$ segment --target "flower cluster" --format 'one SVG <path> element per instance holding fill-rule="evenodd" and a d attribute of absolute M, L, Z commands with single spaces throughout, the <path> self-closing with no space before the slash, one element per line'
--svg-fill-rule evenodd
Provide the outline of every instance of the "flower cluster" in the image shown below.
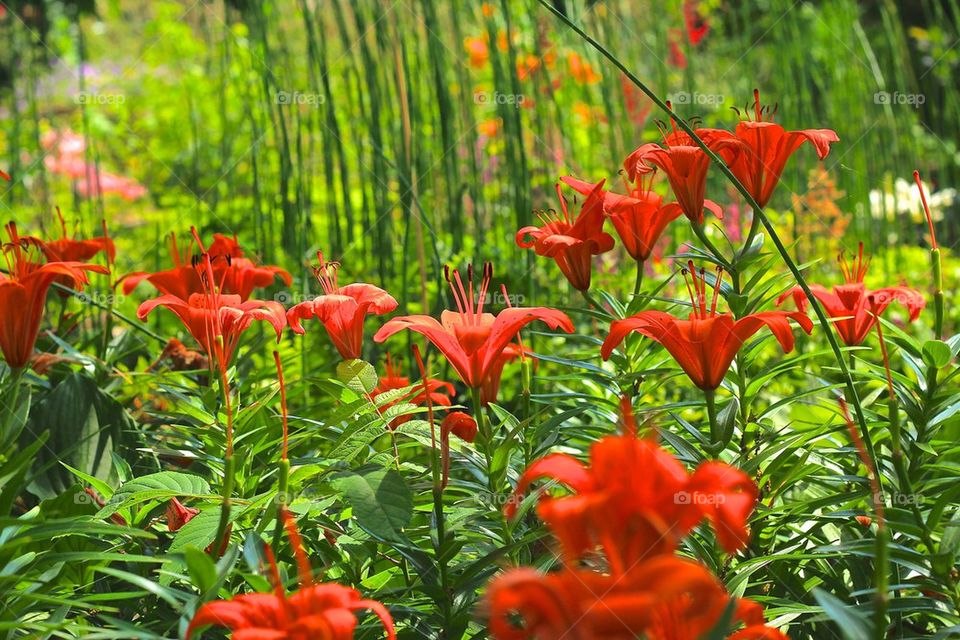
<path fill-rule="evenodd" d="M 194 637 L 197 630 L 211 625 L 225 627 L 231 630 L 235 639 L 294 640 L 310 638 L 321 638 L 329 640 L 352 640 L 357 622 L 354 612 L 360 610 L 373 611 L 387 632 L 387 640 L 395 640 L 394 626 L 390 614 L 380 602 L 363 599 L 357 590 L 334 583 L 315 583 L 309 561 L 303 548 L 301 538 L 291 515 L 283 511 L 283 517 L 299 569 L 300 589 L 291 595 L 285 594 L 273 554 L 268 546 L 265 550 L 273 593 L 241 594 L 229 600 L 218 600 L 205 603 L 193 617 L 186 634 L 187 639 Z"/>
<path fill-rule="evenodd" d="M 88 242 L 97 247 L 107 246 L 105 242 L 89 241 L 63 240 L 52 246 L 37 238 L 20 236 L 16 224 L 10 221 L 5 228 L 9 240 L 1 246 L 6 265 L 5 273 L 0 273 L 0 315 L 4 319 L 0 326 L 0 348 L 9 367 L 13 369 L 23 369 L 31 359 L 39 332 L 48 290 L 56 282 L 80 289 L 89 282 L 87 272 L 109 273 L 106 267 L 84 263 L 82 256 L 91 256 L 84 243 Z M 64 260 L 61 255 L 80 259 Z M 80 249 L 74 243 L 79 243 Z"/>
<path fill-rule="evenodd" d="M 706 210 L 722 219 L 723 212 L 718 204 L 706 198 L 707 177 L 712 157 L 684 130 L 672 121 L 669 130 L 661 125 L 663 143 L 644 143 L 626 157 L 622 171 L 627 193 L 621 194 L 603 191 L 603 181 L 595 184 L 566 176 L 561 180 L 586 197 L 579 215 L 570 216 L 565 198 L 560 194 L 562 215 L 551 212 L 540 214 L 541 226 L 521 229 L 517 235 L 517 244 L 524 248 L 534 248 L 537 254 L 553 258 L 572 285 L 579 290 L 588 290 L 590 282 L 590 257 L 611 250 L 614 240 L 602 230 L 604 217 L 609 218 L 631 257 L 641 263 L 648 259 L 655 245 L 669 224 L 683 213 L 698 231 L 704 224 Z M 712 154 L 721 159 L 762 209 L 769 202 L 788 160 L 804 142 L 812 143 L 820 160 L 828 155 L 831 143 L 840 140 L 834 131 L 823 129 L 788 131 L 772 120 L 777 109 L 761 105 L 759 91 L 755 91 L 753 106 L 742 111 L 742 119 L 733 132 L 720 129 L 698 128 L 693 131 Z M 676 200 L 667 204 L 653 190 L 657 171 L 664 173 Z"/>
<path fill-rule="evenodd" d="M 517 483 L 517 493 L 522 495 L 532 482 L 545 478 L 568 487 L 572 493 L 562 497 L 541 496 L 536 509 L 560 544 L 561 569 L 547 575 L 526 567 L 510 570 L 494 580 L 488 591 L 491 634 L 500 640 L 580 638 L 649 638 L 659 640 L 676 640 L 702 637 L 720 624 L 733 599 L 705 566 L 677 555 L 679 543 L 704 519 L 710 520 L 720 545 L 731 554 L 746 545 L 749 537 L 747 522 L 756 504 L 759 489 L 745 473 L 721 462 L 704 462 L 691 474 L 651 437 L 638 437 L 627 399 L 623 402 L 626 426 L 623 435 L 607 436 L 592 446 L 589 466 L 566 454 L 552 454 L 531 464 Z M 765 626 L 761 607 L 748 600 L 736 600 L 734 620 L 744 627 L 727 637 L 785 639 L 783 633 Z M 515 516 L 519 499 L 513 499 L 507 513 Z M 583 569 L 586 560 L 602 569 Z"/>

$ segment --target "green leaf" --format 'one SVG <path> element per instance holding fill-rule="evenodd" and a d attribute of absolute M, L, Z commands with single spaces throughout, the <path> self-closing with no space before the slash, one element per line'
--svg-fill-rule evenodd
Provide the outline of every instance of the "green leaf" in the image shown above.
<path fill-rule="evenodd" d="M 835 622 L 846 640 L 862 640 L 871 636 L 870 626 L 864 613 L 846 604 L 831 594 L 819 588 L 813 588 L 813 596 L 829 618 Z"/>
<path fill-rule="evenodd" d="M 4 405 L 4 421 L 5 423 L 9 404 L 14 401 L 12 397 L 16 391 L 17 398 L 13 413 L 6 425 L 8 430 L 0 435 L 0 446 L 7 448 L 17 440 L 28 422 L 32 395 L 30 386 L 23 381 L 15 381 L 6 391 L 2 398 Z M 4 380 L 4 384 L 10 384 L 9 380 Z M 13 384 L 20 385 L 15 390 Z"/>
<path fill-rule="evenodd" d="M 217 579 L 217 572 L 216 567 L 212 559 L 203 551 L 199 548 L 192 546 L 187 546 L 183 552 L 189 574 L 194 585 L 198 587 L 201 592 L 209 591 Z"/>
<path fill-rule="evenodd" d="M 141 576 L 125 571 L 109 567 L 98 567 L 96 571 L 112 576 L 125 581 L 152 594 L 168 603 L 177 610 L 181 609 L 186 598 L 186 594 L 162 585 Z"/>
<path fill-rule="evenodd" d="M 190 547 L 205 549 L 214 542 L 219 521 L 222 506 L 218 505 L 200 512 L 178 530 L 169 548 L 170 552 L 180 551 Z M 231 513 L 231 521 L 236 512 L 235 508 Z"/>
<path fill-rule="evenodd" d="M 210 489 L 207 481 L 198 476 L 177 472 L 166 471 L 148 475 L 130 481 L 122 485 L 115 493 L 109 502 L 97 514 L 98 518 L 108 517 L 120 509 L 148 501 L 161 501 L 176 497 L 204 497 L 217 498 L 210 494 Z"/>
<path fill-rule="evenodd" d="M 337 367 L 337 378 L 351 389 L 359 393 L 368 394 L 373 392 L 377 385 L 378 379 L 375 369 L 372 365 L 362 360 L 356 359 L 340 362 Z"/>
<path fill-rule="evenodd" d="M 952 358 L 952 354 L 950 346 L 945 342 L 938 340 L 929 340 L 923 343 L 922 349 L 923 357 L 925 363 L 936 368 L 941 368 L 948 364 Z"/>
<path fill-rule="evenodd" d="M 740 407 L 738 399 L 734 396 L 723 408 L 717 415 L 717 420 L 724 444 L 728 443 L 732 437 Z"/>
<path fill-rule="evenodd" d="M 134 424 L 120 403 L 98 387 L 97 381 L 80 371 L 65 378 L 39 403 L 34 406 L 31 412 L 27 430 L 21 436 L 21 444 L 25 445 L 35 440 L 35 434 L 48 433 L 47 446 L 38 452 L 38 461 L 49 465 L 49 470 L 35 480 L 31 487 L 47 497 L 60 493 L 74 482 L 74 476 L 60 465 L 64 461 L 75 469 L 113 485 L 120 481 L 113 469 L 112 451 L 129 440 L 128 434 L 134 432 Z"/>
<path fill-rule="evenodd" d="M 332 479 L 333 486 L 343 492 L 347 500 L 351 505 L 359 527 L 384 540 L 404 540 L 402 531 L 410 522 L 413 511 L 413 502 L 412 495 L 402 476 L 395 469 L 373 468 L 367 467 L 354 472 L 339 474 Z"/>
<path fill-rule="evenodd" d="M 942 536 L 939 546 L 939 552 L 947 557 L 949 566 L 953 564 L 953 560 L 957 555 L 960 550 L 960 510 L 957 510 L 945 527 Z"/>

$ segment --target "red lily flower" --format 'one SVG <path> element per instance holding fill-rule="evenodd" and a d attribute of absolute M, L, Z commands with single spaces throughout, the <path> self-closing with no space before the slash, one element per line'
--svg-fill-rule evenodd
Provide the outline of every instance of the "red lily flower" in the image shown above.
<path fill-rule="evenodd" d="M 9 174 L 2 170 L 0 170 L 0 179 L 2 179 L 6 181 L 11 181 L 11 177 Z"/>
<path fill-rule="evenodd" d="M 10 241 L 4 244 L 2 250 L 8 271 L 0 275 L 0 348 L 8 365 L 13 369 L 23 368 L 30 360 L 38 335 L 48 289 L 57 280 L 64 279 L 78 289 L 88 283 L 87 271 L 99 273 L 109 273 L 105 267 L 78 262 L 48 261 L 42 264 L 43 242 L 33 238 L 19 237 L 14 221 L 5 226 Z"/>
<path fill-rule="evenodd" d="M 667 177 L 678 204 L 688 219 L 701 226 L 704 222 L 704 208 L 708 209 L 718 217 L 722 219 L 722 209 L 715 203 L 705 199 L 707 173 L 710 165 L 710 158 L 691 138 L 672 123 L 673 129 L 670 133 L 664 132 L 664 145 L 649 143 L 640 146 L 627 157 L 624 167 L 631 182 L 636 182 L 639 175 L 650 173 L 656 168 L 662 169 Z M 694 130 L 714 152 L 720 153 L 727 162 L 732 161 L 740 150 L 733 135 L 723 130 L 702 128 Z"/>
<path fill-rule="evenodd" d="M 64 219 L 59 207 L 55 208 L 60 223 L 62 235 L 61 239 L 53 241 L 38 241 L 38 245 L 48 261 L 53 262 L 87 262 L 103 251 L 106 255 L 108 270 L 111 269 L 115 256 L 115 246 L 112 240 L 106 234 L 106 227 L 104 223 L 104 235 L 84 240 L 69 237 Z M 68 288 L 73 281 L 68 277 L 58 277 L 55 282 Z M 59 296 L 66 298 L 69 294 L 63 291 L 58 291 Z"/>
<path fill-rule="evenodd" d="M 528 568 L 513 569 L 492 581 L 486 597 L 491 613 L 489 627 L 495 640 L 630 640 L 641 637 L 651 640 L 689 640 L 706 636 L 721 620 L 731 600 L 721 583 L 706 567 L 693 561 L 672 556 L 659 556 L 642 561 L 623 576 L 613 576 L 577 569 L 566 569 L 545 575 Z M 735 617 L 736 621 L 748 624 L 747 628 L 728 636 L 732 640 L 760 639 L 787 640 L 785 635 L 762 624 L 763 614 L 759 612 L 761 625 L 755 626 L 757 604 L 739 599 Z M 517 618 L 522 620 L 523 627 L 516 626 Z M 757 636 L 761 629 L 767 634 Z M 742 635 L 749 630 L 753 635 Z"/>
<path fill-rule="evenodd" d="M 764 326 L 768 326 L 786 354 L 793 350 L 794 339 L 788 320 L 794 320 L 808 335 L 812 330 L 812 321 L 803 313 L 774 311 L 751 314 L 737 320 L 729 313 L 717 314 L 716 309 L 719 291 L 719 277 L 709 309 L 706 304 L 706 285 L 702 269 L 698 279 L 691 260 L 689 267 L 696 293 L 691 290 L 693 311 L 687 320 L 682 320 L 662 311 L 646 310 L 626 319 L 614 321 L 601 349 L 601 355 L 605 361 L 631 331 L 635 331 L 662 344 L 696 385 L 706 392 L 719 387 L 735 356 L 744 343 Z"/>
<path fill-rule="evenodd" d="M 710 26 L 699 12 L 699 1 L 695 0 L 685 0 L 683 4 L 684 22 L 688 38 L 691 44 L 695 46 L 699 44 L 710 31 Z"/>
<path fill-rule="evenodd" d="M 196 370 L 209 369 L 209 362 L 207 357 L 197 351 L 189 349 L 179 340 L 175 338 L 170 338 L 167 342 L 162 351 L 155 361 L 148 367 L 147 371 L 151 371 L 161 363 L 167 360 L 170 360 L 171 368 L 175 371 L 192 371 Z"/>
<path fill-rule="evenodd" d="M 186 524 L 194 517 L 200 513 L 198 509 L 187 507 L 181 503 L 177 498 L 172 498 L 169 502 L 165 514 L 169 532 L 176 532 Z"/>
<path fill-rule="evenodd" d="M 827 129 L 814 129 L 794 131 L 788 131 L 772 121 L 777 110 L 776 106 L 772 109 L 761 105 L 759 91 L 755 89 L 752 119 L 749 109 L 745 110 L 748 119 L 740 122 L 734 131 L 740 145 L 741 151 L 728 165 L 730 169 L 762 208 L 767 205 L 780 179 L 786 163 L 792 154 L 805 142 L 810 142 L 815 148 L 819 159 L 823 160 L 829 153 L 831 143 L 838 142 L 839 138 L 835 131 Z"/>
<path fill-rule="evenodd" d="M 214 234 L 214 242 L 205 250 L 196 233 L 194 237 L 200 251 L 208 254 L 213 258 L 212 262 L 215 279 L 220 285 L 222 293 L 239 295 L 242 301 L 248 300 L 255 289 L 270 286 L 278 277 L 289 287 L 292 283 L 292 276 L 285 270 L 276 266 L 259 266 L 245 256 L 237 240 L 220 234 Z M 147 281 L 163 294 L 173 295 L 185 300 L 192 294 L 203 292 L 204 286 L 200 276 L 190 263 L 188 257 L 179 255 L 175 234 L 171 234 L 171 258 L 174 266 L 170 269 L 153 273 L 135 272 L 123 277 L 123 292 L 128 295 L 143 281 Z"/>
<path fill-rule="evenodd" d="M 157 307 L 162 306 L 174 313 L 208 356 L 210 362 L 215 362 L 222 373 L 229 367 L 241 335 L 256 320 L 268 321 L 275 330 L 278 342 L 286 322 L 285 309 L 275 301 L 242 300 L 240 295 L 222 293 L 215 279 L 212 256 L 205 253 L 195 259 L 197 274 L 205 290 L 201 293 L 191 293 L 186 300 L 170 294 L 143 302 L 138 309 L 137 316 L 142 322 Z"/>
<path fill-rule="evenodd" d="M 561 498 L 541 497 L 536 512 L 549 526 L 560 542 L 565 562 L 573 568 L 585 552 L 601 546 L 613 575 L 620 575 L 640 560 L 655 555 L 673 553 L 681 539 L 706 517 L 711 520 L 719 543 L 730 553 L 744 546 L 748 540 L 747 520 L 754 508 L 758 494 L 756 484 L 740 470 L 720 462 L 704 462 L 690 475 L 679 461 L 649 438 L 636 438 L 632 418 L 628 418 L 627 434 L 620 436 L 606 436 L 591 447 L 589 468 L 567 454 L 551 454 L 531 464 L 518 481 L 515 498 L 508 503 L 507 516 L 513 516 L 522 495 L 533 481 L 546 477 L 567 485 L 575 494 Z M 624 474 L 623 469 L 645 469 L 644 474 Z"/>
<path fill-rule="evenodd" d="M 613 249 L 614 239 L 602 230 L 604 220 L 603 213 L 603 191 L 601 182 L 589 194 L 576 218 L 571 217 L 559 184 L 556 188 L 560 200 L 562 215 L 552 211 L 538 213 L 543 226 L 526 226 L 516 233 L 516 243 L 522 248 L 534 248 L 536 254 L 554 259 L 564 275 L 575 289 L 585 291 L 589 289 L 591 276 L 591 257 Z"/>
<path fill-rule="evenodd" d="M 62 236 L 59 240 L 42 242 L 40 247 L 48 261 L 71 262 L 87 262 L 101 252 L 106 254 L 109 264 L 115 259 L 115 246 L 111 238 L 105 235 L 84 240 L 69 237 L 64 218 L 58 206 L 56 210 L 61 227 Z"/>
<path fill-rule="evenodd" d="M 504 348 L 499 357 L 495 359 L 481 387 L 480 397 L 482 406 L 486 406 L 491 403 L 496 401 L 498 395 L 504 368 L 511 361 L 523 355 L 523 348 L 520 344 L 514 343 L 510 343 Z"/>
<path fill-rule="evenodd" d="M 370 314 L 380 315 L 392 312 L 398 305 L 397 301 L 385 291 L 373 285 L 357 282 L 339 288 L 337 276 L 340 263 L 325 261 L 322 254 L 318 252 L 319 266 L 313 270 L 325 293 L 313 300 L 298 304 L 288 310 L 287 316 L 291 329 L 298 334 L 305 334 L 300 320 L 315 317 L 322 322 L 328 334 L 342 357 L 346 360 L 357 359 L 361 357 L 364 319 Z"/>
<path fill-rule="evenodd" d="M 449 412 L 441 424 L 441 438 L 445 440 L 448 439 L 450 434 L 455 435 L 466 442 L 471 443 L 474 441 L 478 432 L 478 426 L 476 420 L 470 415 L 466 413 L 458 411 Z"/>
<path fill-rule="evenodd" d="M 622 243 L 631 257 L 637 261 L 646 261 L 666 228 L 671 222 L 683 214 L 682 208 L 676 203 L 663 204 L 663 198 L 652 190 L 652 177 L 645 181 L 642 174 L 637 176 L 638 186 L 634 189 L 630 189 L 629 195 L 621 195 L 609 191 L 604 193 L 604 212 L 613 224 Z M 581 193 L 590 193 L 596 185 L 569 177 L 562 177 L 562 181 Z"/>
<path fill-rule="evenodd" d="M 455 388 L 451 383 L 431 378 L 427 378 L 426 383 L 421 381 L 407 394 L 382 405 L 381 409 L 385 411 L 390 407 L 402 402 L 406 402 L 419 406 L 425 406 L 428 402 L 435 406 L 449 407 L 451 403 L 451 398 L 455 393 Z M 390 355 L 388 352 L 385 365 L 385 375 L 379 377 L 377 386 L 373 392 L 374 396 L 398 389 L 408 389 L 411 385 L 410 377 L 402 376 L 394 366 Z M 392 419 L 388 425 L 390 429 L 395 429 L 413 418 L 409 415 L 404 415 Z"/>
<path fill-rule="evenodd" d="M 269 547 L 265 547 L 274 593 L 259 593 L 238 595 L 229 600 L 219 600 L 206 603 L 197 612 L 187 629 L 187 640 L 200 628 L 210 625 L 225 627 L 232 630 L 234 640 L 352 640 L 357 622 L 354 611 L 368 609 L 378 617 L 386 630 L 388 640 L 395 640 L 393 621 L 387 609 L 378 601 L 362 599 L 357 590 L 334 583 L 314 583 L 309 561 L 302 547 L 300 535 L 288 513 L 284 510 L 283 515 L 298 564 L 300 589 L 288 597 L 284 592 L 272 551 Z"/>
<path fill-rule="evenodd" d="M 907 286 L 895 286 L 872 290 L 865 288 L 864 280 L 869 264 L 869 257 L 864 255 L 863 243 L 859 243 L 858 253 L 855 259 L 849 263 L 842 251 L 838 259 L 845 280 L 844 284 L 834 286 L 832 292 L 819 285 L 810 285 L 811 292 L 823 306 L 826 314 L 832 318 L 838 334 L 847 346 L 856 346 L 862 344 L 875 324 L 879 315 L 894 301 L 898 301 L 908 309 L 910 322 L 916 320 L 927 302 L 920 292 Z M 778 305 L 792 296 L 799 311 L 806 312 L 808 300 L 800 287 L 796 286 L 782 294 L 777 301 Z"/>
<path fill-rule="evenodd" d="M 591 447 L 589 468 L 567 454 L 553 454 L 532 464 L 518 481 L 517 496 L 534 480 L 546 477 L 564 484 L 575 493 L 561 498 L 541 497 L 537 510 L 561 543 L 563 566 L 555 573 L 543 574 L 528 568 L 513 569 L 491 582 L 486 598 L 491 613 L 489 628 L 495 640 L 612 639 L 689 640 L 703 636 L 718 625 L 732 602 L 736 604 L 734 619 L 745 627 L 727 638 L 787 640 L 781 632 L 765 627 L 761 607 L 748 600 L 732 600 L 718 579 L 704 565 L 674 556 L 678 541 L 705 517 L 711 519 L 719 541 L 729 552 L 742 547 L 748 538 L 746 522 L 757 501 L 759 491 L 748 475 L 721 462 L 705 462 L 690 476 L 678 460 L 657 445 L 653 438 L 638 438 L 628 399 L 623 399 L 625 434 L 605 437 Z M 601 545 L 609 572 L 582 570 L 583 553 Z M 507 513 L 511 516 L 519 501 L 508 501 Z M 624 473 L 623 469 L 644 469 L 643 473 Z"/>
<path fill-rule="evenodd" d="M 460 275 L 455 270 L 452 280 L 449 269 L 445 270 L 457 307 L 457 311 L 444 310 L 439 321 L 427 315 L 413 315 L 390 319 L 373 337 L 378 343 L 407 328 L 426 337 L 444 355 L 466 385 L 472 389 L 482 387 L 495 372 L 497 362 L 511 341 L 524 326 L 539 319 L 553 329 L 561 328 L 571 334 L 575 328 L 567 315 L 557 310 L 543 307 L 513 307 L 505 309 L 498 314 L 484 313 L 483 308 L 492 274 L 492 266 L 488 262 L 484 267 L 478 298 L 475 305 L 472 267 L 468 269 L 468 288 L 464 288 Z"/>

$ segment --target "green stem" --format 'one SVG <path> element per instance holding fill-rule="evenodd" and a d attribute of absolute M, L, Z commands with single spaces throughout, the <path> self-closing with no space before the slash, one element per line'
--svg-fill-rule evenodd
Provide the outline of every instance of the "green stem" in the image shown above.
<path fill-rule="evenodd" d="M 759 229 L 760 223 L 759 217 L 754 213 L 748 233 L 744 243 L 737 255 L 737 259 L 741 258 L 751 245 Z"/>
<path fill-rule="evenodd" d="M 877 591 L 875 595 L 875 613 L 874 636 L 875 640 L 885 640 L 887 636 L 888 586 L 889 555 L 888 550 L 888 533 L 885 525 L 881 523 L 878 526 L 875 543 L 875 580 Z"/>
<path fill-rule="evenodd" d="M 443 488 L 436 484 L 433 488 L 433 504 L 436 533 L 435 557 L 438 564 L 441 586 L 443 597 L 440 604 L 443 621 L 443 627 L 440 631 L 440 638 L 447 638 L 448 631 L 451 625 L 451 611 L 452 607 L 451 596 L 451 590 L 448 584 L 448 578 L 447 555 L 445 551 L 446 542 L 445 519 L 443 504 Z"/>
<path fill-rule="evenodd" d="M 278 544 L 282 536 L 283 528 L 283 522 L 282 511 L 286 508 L 289 503 L 287 494 L 289 481 L 290 463 L 288 459 L 284 458 L 279 462 L 278 479 L 278 486 L 277 501 L 278 505 L 276 526 L 274 538 L 274 545 Z"/>
<path fill-rule="evenodd" d="M 717 421 L 717 415 L 715 397 L 715 390 L 705 390 L 704 393 L 706 404 L 706 409 L 708 417 L 710 429 L 710 443 L 705 449 L 715 457 L 723 450 L 724 444 L 722 436 L 719 432 L 719 427 Z"/>
<path fill-rule="evenodd" d="M 485 416 L 480 396 L 480 387 L 471 389 L 473 407 L 478 428 L 478 437 L 477 441 L 484 454 L 487 473 L 488 490 L 491 499 L 498 507 L 499 521 L 502 531 L 502 541 L 504 545 L 513 546 L 513 537 L 510 525 L 502 509 L 499 508 L 500 500 L 500 489 L 497 479 L 493 477 L 492 464 L 495 445 L 492 429 Z M 511 551 L 508 557 L 513 557 L 515 552 Z"/>
<path fill-rule="evenodd" d="M 939 248 L 935 248 L 931 250 L 931 257 L 934 285 L 935 331 L 935 335 L 937 339 L 941 339 L 944 316 L 944 293 L 942 287 L 942 270 L 941 257 Z"/>
<path fill-rule="evenodd" d="M 11 368 L 6 382 L 10 389 L 10 393 L 8 409 L 5 413 L 3 423 L 3 430 L 0 436 L 5 447 L 11 444 L 14 438 L 10 435 L 13 429 L 13 424 L 19 414 L 19 406 L 22 383 L 25 372 L 25 367 L 20 368 Z"/>
<path fill-rule="evenodd" d="M 707 249 L 727 271 L 733 271 L 732 265 L 726 259 L 716 246 L 710 240 L 706 234 L 705 225 L 696 223 L 692 223 L 691 226 L 696 236 L 704 245 Z"/>
<path fill-rule="evenodd" d="M 440 454 L 437 446 L 433 446 L 431 450 L 431 468 L 433 483 L 432 491 L 434 522 L 436 529 L 436 535 L 434 553 L 438 566 L 440 577 L 440 584 L 443 595 L 440 604 L 443 621 L 443 626 L 440 632 L 440 638 L 446 638 L 449 629 L 452 604 L 451 599 L 451 592 L 448 582 L 447 554 L 445 552 L 446 541 L 445 518 L 443 500 L 443 489 Z M 436 445 L 436 438 L 433 439 Z"/>
<path fill-rule="evenodd" d="M 813 295 L 805 279 L 758 203 L 717 154 L 709 148 L 688 123 L 669 108 L 663 100 L 632 73 L 612 54 L 598 42 L 577 26 L 563 13 L 550 4 L 549 0 L 537 0 L 540 4 L 553 14 L 613 64 L 659 108 L 675 121 L 678 127 L 688 135 L 704 152 L 745 199 L 768 234 L 785 263 L 806 296 L 817 317 L 818 322 L 825 333 L 843 375 L 851 403 L 866 446 L 871 457 L 876 460 L 875 448 L 868 430 L 860 399 L 852 377 L 844 362 L 843 354 L 832 327 L 821 305 Z M 878 476 L 878 483 L 882 483 L 882 479 Z"/>
<path fill-rule="evenodd" d="M 480 387 L 473 387 L 471 391 L 472 406 L 474 410 L 474 418 L 477 422 L 478 434 L 478 443 L 484 457 L 486 466 L 487 483 L 492 497 L 497 495 L 495 484 L 492 474 L 492 458 L 493 436 L 486 421 L 481 400 L 481 391 Z"/>
<path fill-rule="evenodd" d="M 235 467 L 235 458 L 231 455 L 224 459 L 224 480 L 222 488 L 221 512 L 217 532 L 214 538 L 214 545 L 212 548 L 213 556 L 218 556 L 221 550 L 225 548 L 228 535 L 227 530 L 229 523 L 231 507 L 231 502 L 234 485 Z"/>
<path fill-rule="evenodd" d="M 582 295 L 588 304 L 600 311 L 606 313 L 606 310 L 600 302 L 596 300 L 588 290 L 580 290 Z"/>
<path fill-rule="evenodd" d="M 644 276 L 644 266 L 645 262 L 639 259 L 636 263 L 636 275 L 633 294 L 635 300 L 639 294 L 641 290 L 642 285 Z"/>
<path fill-rule="evenodd" d="M 532 449 L 529 438 L 527 436 L 531 429 L 535 435 L 539 424 L 531 410 L 532 363 L 530 358 L 524 357 L 521 364 L 522 384 L 522 418 L 529 422 L 523 434 L 524 462 L 525 467 L 529 465 L 532 461 Z"/>

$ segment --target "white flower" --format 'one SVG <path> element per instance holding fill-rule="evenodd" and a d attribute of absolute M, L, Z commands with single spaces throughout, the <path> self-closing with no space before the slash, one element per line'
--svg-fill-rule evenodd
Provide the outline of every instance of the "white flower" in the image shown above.
<path fill-rule="evenodd" d="M 922 223 L 926 221 L 919 192 L 914 182 L 901 178 L 897 178 L 894 183 L 892 191 L 876 189 L 871 191 L 869 195 L 871 215 L 877 220 L 894 214 L 899 215 L 909 215 L 912 221 L 916 223 Z M 927 196 L 932 218 L 936 221 L 943 219 L 945 209 L 953 205 L 957 195 L 956 189 L 943 189 L 931 194 L 931 186 L 923 181 L 923 188 Z"/>

